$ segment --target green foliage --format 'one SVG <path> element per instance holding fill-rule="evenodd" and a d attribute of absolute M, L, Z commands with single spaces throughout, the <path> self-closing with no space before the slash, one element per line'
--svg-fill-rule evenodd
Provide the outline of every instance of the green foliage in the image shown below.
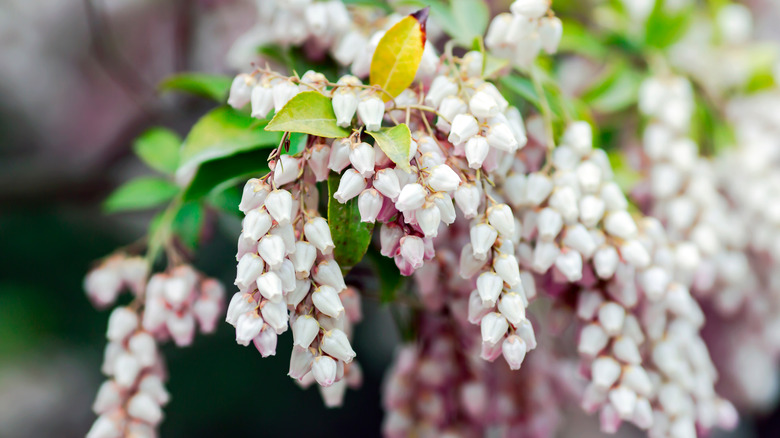
<path fill-rule="evenodd" d="M 180 207 L 173 221 L 172 228 L 174 232 L 185 246 L 192 250 L 197 249 L 205 221 L 205 210 L 203 204 L 198 202 L 187 202 Z"/>
<path fill-rule="evenodd" d="M 333 110 L 330 98 L 316 91 L 306 91 L 296 95 L 281 109 L 265 127 L 266 131 L 294 132 L 303 133 L 329 138 L 341 138 L 349 135 L 350 131 L 337 125 L 337 120 Z"/>
<path fill-rule="evenodd" d="M 400 124 L 390 128 L 383 128 L 379 131 L 366 133 L 374 138 L 375 142 L 388 158 L 395 163 L 398 167 L 407 172 L 411 171 L 409 163 L 411 156 L 411 134 L 407 124 Z"/>
<path fill-rule="evenodd" d="M 406 278 L 402 276 L 393 259 L 382 255 L 375 248 L 370 248 L 366 254 L 367 259 L 372 265 L 379 281 L 380 302 L 384 304 L 394 302 L 398 293 L 406 283 Z"/>
<path fill-rule="evenodd" d="M 660 0 L 655 2 L 654 8 L 647 20 L 645 30 L 644 44 L 649 47 L 662 49 L 668 47 L 680 39 L 687 30 L 692 21 L 693 14 L 690 7 L 674 13 L 669 13 L 664 6 L 664 1 Z"/>
<path fill-rule="evenodd" d="M 179 91 L 188 93 L 211 99 L 221 103 L 226 100 L 232 82 L 232 78 L 224 75 L 216 75 L 201 73 L 187 72 L 189 73 L 181 73 L 170 76 L 161 82 L 159 86 L 161 91 Z"/>
<path fill-rule="evenodd" d="M 216 188 L 226 183 L 238 183 L 249 178 L 269 171 L 267 160 L 270 149 L 254 149 L 202 162 L 193 178 L 185 190 L 183 196 L 184 201 L 197 200 L 207 195 Z"/>
<path fill-rule="evenodd" d="M 328 190 L 329 194 L 328 205 L 328 222 L 335 247 L 333 256 L 344 272 L 361 261 L 367 250 L 371 240 L 374 224 L 361 221 L 361 216 L 359 212 L 357 198 L 353 198 L 344 204 L 340 203 L 333 198 L 333 194 L 337 191 L 341 176 L 332 173 L 328 180 Z"/>
<path fill-rule="evenodd" d="M 161 127 L 155 127 L 146 131 L 142 134 L 134 141 L 133 148 L 134 152 L 148 165 L 152 168 L 162 173 L 171 174 L 177 170 L 179 159 L 179 151 L 182 140 L 175 132 Z"/>
<path fill-rule="evenodd" d="M 607 54 L 607 47 L 595 36 L 593 31 L 587 28 L 578 22 L 573 20 L 563 20 L 563 27 L 564 31 L 559 46 L 558 51 L 562 53 L 570 52 L 579 54 L 587 57 L 601 59 Z"/>
<path fill-rule="evenodd" d="M 110 195 L 103 205 L 104 210 L 108 213 L 135 210 L 142 210 L 158 206 L 171 199 L 179 192 L 180 188 L 171 182 L 165 179 L 154 177 L 142 177 L 130 181 L 120 187 Z"/>
<path fill-rule="evenodd" d="M 612 113 L 625 110 L 637 103 L 639 88 L 643 79 L 642 75 L 631 67 L 629 64 L 623 61 L 617 61 L 611 65 L 596 83 L 582 95 L 582 100 L 595 110 L 602 113 Z"/>
<path fill-rule="evenodd" d="M 459 30 L 458 35 L 458 41 L 464 44 L 470 44 L 476 39 L 482 38 L 486 31 L 490 18 L 490 11 L 486 3 L 482 0 L 451 0 L 452 14 L 456 25 Z"/>

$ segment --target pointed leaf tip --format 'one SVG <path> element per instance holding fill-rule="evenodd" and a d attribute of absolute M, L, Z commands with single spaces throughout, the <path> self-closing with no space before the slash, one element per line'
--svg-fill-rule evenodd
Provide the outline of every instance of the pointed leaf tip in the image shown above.
<path fill-rule="evenodd" d="M 425 29 L 428 16 L 429 16 L 430 6 L 426 6 L 426 7 L 415 12 L 410 15 L 413 17 L 419 22 L 424 33 Z"/>

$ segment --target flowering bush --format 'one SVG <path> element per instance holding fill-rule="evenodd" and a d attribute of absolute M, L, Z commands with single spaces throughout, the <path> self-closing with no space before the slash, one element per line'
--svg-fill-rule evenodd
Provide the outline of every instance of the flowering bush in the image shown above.
<path fill-rule="evenodd" d="M 363 293 L 350 282 L 349 269 L 361 263 L 375 270 L 382 302 L 405 310 L 397 322 L 409 336 L 390 369 L 384 390 L 384 436 L 482 436 L 496 430 L 503 436 L 554 436 L 562 409 L 572 403 L 599 417 L 602 431 L 613 434 L 625 421 L 655 437 L 690 438 L 737 425 L 736 405 L 748 411 L 771 403 L 779 385 L 773 370 L 779 352 L 780 170 L 780 100 L 772 70 L 775 60 L 752 36 L 750 10 L 728 3 L 707 9 L 688 1 L 609 1 L 577 15 L 576 3 L 563 2 L 563 21 L 545 0 L 515 0 L 505 12 L 476 0 L 347 5 L 339 1 L 258 1 L 259 24 L 237 41 L 229 57 L 245 71 L 234 78 L 186 74 L 169 79 L 164 86 L 211 96 L 222 104 L 198 121 L 183 141 L 162 127 L 147 132 L 136 141 L 136 154 L 165 177 L 143 177 L 120 188 L 105 202 L 111 212 L 168 205 L 151 223 L 143 257 L 126 248 L 102 260 L 85 278 L 86 293 L 97 307 L 111 306 L 123 291 L 133 293 L 131 304 L 114 308 L 109 318 L 103 371 L 108 377 L 92 406 L 98 417 L 87 437 L 154 436 L 169 397 L 160 342 L 191 345 L 197 331 L 210 334 L 225 317 L 241 346 L 253 345 L 263 357 L 274 355 L 281 335 L 291 328 L 293 347 L 288 375 L 305 387 L 316 384 L 326 406 L 340 406 L 347 389 L 361 387 L 360 355 L 350 345 L 354 325 L 360 323 Z M 235 281 L 228 299 L 223 285 L 187 264 L 203 235 L 203 209 L 244 218 L 237 244 Z"/>

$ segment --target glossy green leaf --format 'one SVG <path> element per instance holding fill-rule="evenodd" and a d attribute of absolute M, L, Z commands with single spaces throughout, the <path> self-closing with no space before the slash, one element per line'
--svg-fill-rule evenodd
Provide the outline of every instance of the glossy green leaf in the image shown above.
<path fill-rule="evenodd" d="M 265 127 L 265 131 L 294 132 L 302 133 L 329 138 L 340 138 L 350 136 L 350 130 L 337 126 L 337 120 L 333 110 L 330 98 L 316 91 L 306 91 L 296 95 L 281 109 Z"/>
<path fill-rule="evenodd" d="M 653 10 L 647 20 L 645 28 L 645 45 L 652 47 L 663 49 L 671 45 L 680 39 L 684 35 L 692 21 L 694 15 L 689 7 L 674 13 L 669 13 L 664 6 L 664 1 L 657 1 Z"/>
<path fill-rule="evenodd" d="M 233 78 L 222 75 L 216 75 L 201 73 L 181 73 L 170 76 L 160 83 L 160 89 L 164 91 L 180 91 L 211 99 L 221 103 L 225 101 L 227 97 Z"/>
<path fill-rule="evenodd" d="M 452 12 L 455 22 L 460 30 L 457 36 L 458 41 L 467 44 L 471 44 L 476 38 L 480 38 L 484 35 L 488 25 L 490 17 L 490 11 L 486 3 L 482 0 L 451 0 Z"/>
<path fill-rule="evenodd" d="M 175 172 L 178 166 L 179 158 L 179 151 L 182 141 L 180 137 L 174 132 L 168 129 L 160 127 L 155 127 L 146 131 L 137 138 L 133 144 L 133 150 L 144 162 L 152 168 L 161 172 L 169 174 Z"/>
<path fill-rule="evenodd" d="M 187 187 L 183 195 L 183 200 L 187 201 L 199 199 L 229 182 L 238 184 L 250 177 L 262 175 L 270 171 L 266 162 L 271 149 L 254 149 L 228 156 L 217 158 L 201 163 L 192 180 Z"/>
<path fill-rule="evenodd" d="M 409 163 L 411 156 L 411 134 L 407 124 L 400 124 L 390 128 L 383 128 L 379 131 L 366 133 L 374 138 L 375 142 L 385 154 L 392 161 L 400 168 L 408 172 L 411 170 Z"/>
<path fill-rule="evenodd" d="M 583 94 L 582 99 L 598 112 L 607 113 L 622 111 L 634 105 L 638 98 L 638 92 L 643 78 L 641 74 L 633 69 L 626 63 L 619 62 L 614 65 L 589 89 Z"/>
<path fill-rule="evenodd" d="M 109 213 L 122 211 L 135 210 L 141 210 L 155 207 L 170 200 L 179 192 L 180 188 L 173 183 L 165 179 L 154 177 L 142 177 L 130 181 L 120 187 L 112 193 L 103 205 L 104 210 Z"/>
<path fill-rule="evenodd" d="M 205 220 L 205 211 L 203 205 L 198 202 L 187 202 L 180 207 L 173 221 L 172 226 L 174 232 L 185 246 L 192 250 L 196 249 L 200 240 Z"/>
<path fill-rule="evenodd" d="M 328 223 L 335 246 L 334 257 L 342 269 L 346 271 L 358 263 L 363 257 L 367 250 L 371 240 L 374 224 L 362 222 L 358 207 L 358 198 L 353 198 L 344 204 L 340 203 L 333 198 L 333 194 L 337 191 L 340 180 L 340 176 L 334 173 L 328 178 L 328 190 L 329 194 L 328 207 Z"/>
<path fill-rule="evenodd" d="M 404 285 L 406 281 L 406 277 L 402 276 L 393 259 L 382 255 L 378 251 L 373 248 L 369 248 L 366 256 L 373 266 L 376 277 L 379 281 L 380 303 L 390 303 L 394 301 L 399 291 Z"/>
<path fill-rule="evenodd" d="M 397 96 L 411 85 L 415 77 L 421 61 L 426 39 L 425 25 L 428 15 L 428 8 L 424 8 L 402 19 L 388 30 L 381 38 L 373 55 L 370 68 L 370 84 L 381 87 L 386 93 L 380 93 L 383 100 L 388 101 Z"/>
<path fill-rule="evenodd" d="M 575 20 L 565 20 L 562 25 L 564 30 L 558 50 L 561 53 L 571 52 L 598 59 L 602 59 L 607 53 L 607 48 L 597 37 L 595 32 L 585 27 Z"/>

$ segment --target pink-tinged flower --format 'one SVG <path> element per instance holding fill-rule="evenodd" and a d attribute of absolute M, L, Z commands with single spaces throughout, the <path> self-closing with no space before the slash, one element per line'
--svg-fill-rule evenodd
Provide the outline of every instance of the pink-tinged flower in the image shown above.
<path fill-rule="evenodd" d="M 113 369 L 113 374 L 116 381 L 122 388 L 129 388 L 134 384 L 141 369 L 137 359 L 131 354 L 127 352 L 121 352 L 115 359 Z"/>
<path fill-rule="evenodd" d="M 454 80 L 446 76 L 439 75 L 432 81 L 425 98 L 425 103 L 434 107 L 438 107 L 446 97 L 456 95 L 458 91 L 458 87 Z"/>
<path fill-rule="evenodd" d="M 283 239 L 281 237 L 274 235 L 267 235 L 261 239 L 258 245 L 258 252 L 270 269 L 278 269 L 281 265 L 285 255 L 285 247 Z"/>
<path fill-rule="evenodd" d="M 296 275 L 294 266 L 292 262 L 288 257 L 283 262 L 280 268 L 276 273 L 281 280 L 282 288 L 283 293 L 286 294 L 293 291 L 295 289 L 296 281 Z"/>
<path fill-rule="evenodd" d="M 616 360 L 608 356 L 602 356 L 595 359 L 594 360 L 591 365 L 591 380 L 596 387 L 606 391 L 613 386 L 617 381 L 621 373 L 621 366 Z"/>
<path fill-rule="evenodd" d="M 280 225 L 284 225 L 290 222 L 292 213 L 292 196 L 289 191 L 276 189 L 271 192 L 267 197 L 264 204 L 268 212 L 275 221 Z"/>
<path fill-rule="evenodd" d="M 177 346 L 186 346 L 191 344 L 194 338 L 196 328 L 194 315 L 190 312 L 186 312 L 182 314 L 169 313 L 166 319 L 166 326 L 173 339 Z"/>
<path fill-rule="evenodd" d="M 399 249 L 400 239 L 405 236 L 403 229 L 395 223 L 388 223 L 386 224 L 382 224 L 380 230 L 380 253 L 387 257 L 394 257 Z"/>
<path fill-rule="evenodd" d="M 456 220 L 456 213 L 453 201 L 449 194 L 441 192 L 432 194 L 431 199 L 440 212 L 440 220 L 450 226 Z"/>
<path fill-rule="evenodd" d="M 263 297 L 271 301 L 276 302 L 281 301 L 283 293 L 282 286 L 282 281 L 277 273 L 269 271 L 261 275 L 257 278 L 256 283 L 258 290 Z"/>
<path fill-rule="evenodd" d="M 475 117 L 469 114 L 458 114 L 453 119 L 451 125 L 451 129 L 447 140 L 454 145 L 467 142 L 468 140 L 479 133 L 479 125 Z"/>
<path fill-rule="evenodd" d="M 296 249 L 294 253 L 289 256 L 289 258 L 292 262 L 296 278 L 301 279 L 308 278 L 311 270 L 316 259 L 317 249 L 314 245 L 309 242 L 303 241 L 298 241 L 295 245 Z"/>
<path fill-rule="evenodd" d="M 233 296 L 229 304 L 227 312 L 226 321 L 230 324 L 235 326 L 239 316 L 254 309 L 257 305 L 256 301 L 252 297 L 252 295 L 247 293 L 237 292 Z"/>
<path fill-rule="evenodd" d="M 274 182 L 278 187 L 296 180 L 301 168 L 301 159 L 293 157 L 289 155 L 281 155 L 275 163 L 274 170 Z"/>
<path fill-rule="evenodd" d="M 142 367 L 150 367 L 157 361 L 157 345 L 153 336 L 147 332 L 139 331 L 128 340 L 128 349 L 138 361 L 139 365 Z"/>
<path fill-rule="evenodd" d="M 408 235 L 401 238 L 399 243 L 400 245 L 400 255 L 405 261 L 411 265 L 412 269 L 419 269 L 423 264 L 425 249 L 423 239 L 416 236 Z"/>
<path fill-rule="evenodd" d="M 356 355 L 350 344 L 346 335 L 342 330 L 334 329 L 324 333 L 321 344 L 321 347 L 324 352 L 346 363 L 350 363 Z"/>
<path fill-rule="evenodd" d="M 276 352 L 276 348 L 278 340 L 278 336 L 272 328 L 266 327 L 253 339 L 253 343 L 262 357 L 274 356 Z"/>
<path fill-rule="evenodd" d="M 498 303 L 498 310 L 512 325 L 517 326 L 526 318 L 525 304 L 522 297 L 519 294 L 512 292 L 503 295 Z"/>
<path fill-rule="evenodd" d="M 344 307 L 340 299 L 336 290 L 332 287 L 326 285 L 322 285 L 316 289 L 312 295 L 312 302 L 317 309 L 324 314 L 337 319 L 343 313 Z"/>
<path fill-rule="evenodd" d="M 490 149 L 487 140 L 482 135 L 476 135 L 467 140 L 465 146 L 465 154 L 470 168 L 475 169 L 480 169 L 488 156 Z"/>
<path fill-rule="evenodd" d="M 576 250 L 570 250 L 560 253 L 555 260 L 555 266 L 558 270 L 568 281 L 573 283 L 579 281 L 582 277 L 583 273 L 582 268 L 582 257 Z"/>
<path fill-rule="evenodd" d="M 254 253 L 250 253 L 244 255 L 239 261 L 237 268 L 237 275 L 234 283 L 242 292 L 246 292 L 249 287 L 252 286 L 263 271 L 264 267 L 264 263 L 261 257 Z"/>
<path fill-rule="evenodd" d="M 383 206 L 383 196 L 379 194 L 379 192 L 373 188 L 362 191 L 358 198 L 358 206 L 361 217 L 361 221 L 364 222 L 374 223 Z"/>
<path fill-rule="evenodd" d="M 345 393 L 347 388 L 347 384 L 345 380 L 340 380 L 327 387 L 323 386 L 319 386 L 320 394 L 326 407 L 333 408 L 342 406 Z"/>
<path fill-rule="evenodd" d="M 108 380 L 103 383 L 98 390 L 96 398 L 92 406 L 92 411 L 99 415 L 110 411 L 120 406 L 123 400 L 122 389 L 118 386 L 116 382 L 112 380 Z"/>
<path fill-rule="evenodd" d="M 388 168 L 377 171 L 374 178 L 373 186 L 378 192 L 394 201 L 396 200 L 400 193 L 401 188 L 398 176 L 393 169 Z"/>
<path fill-rule="evenodd" d="M 355 170 L 365 178 L 371 177 L 374 173 L 374 168 L 376 164 L 376 156 L 374 148 L 366 142 L 360 142 L 351 149 L 349 156 L 350 162 Z"/>
<path fill-rule="evenodd" d="M 504 358 L 512 370 L 516 370 L 520 369 L 527 352 L 526 342 L 521 338 L 515 335 L 509 335 L 502 343 L 502 353 Z"/>
<path fill-rule="evenodd" d="M 239 109 L 245 106 L 251 99 L 253 88 L 257 81 L 251 76 L 247 74 L 239 74 L 234 79 L 231 85 L 230 92 L 229 90 L 228 104 L 234 108 Z"/>
<path fill-rule="evenodd" d="M 470 239 L 474 257 L 479 260 L 485 260 L 487 256 L 488 251 L 490 251 L 497 238 L 497 231 L 491 226 L 485 223 L 481 223 L 470 228 Z"/>
<path fill-rule="evenodd" d="M 264 321 L 256 311 L 252 311 L 240 315 L 237 321 L 236 328 L 236 342 L 241 345 L 246 346 L 259 334 L 263 327 Z"/>
<path fill-rule="evenodd" d="M 328 167 L 336 172 L 340 172 L 350 164 L 349 156 L 351 149 L 351 141 L 347 138 L 335 139 L 332 144 L 328 163 Z"/>
<path fill-rule="evenodd" d="M 276 331 L 277 334 L 282 334 L 287 330 L 288 326 L 289 315 L 288 315 L 286 303 L 282 302 L 283 301 L 277 302 L 266 301 L 261 310 L 262 317 L 267 324 Z"/>
<path fill-rule="evenodd" d="M 267 196 L 271 192 L 271 187 L 258 179 L 253 178 L 247 181 L 243 189 L 242 198 L 239 206 L 239 210 L 245 213 L 258 207 L 262 206 Z"/>
<path fill-rule="evenodd" d="M 314 174 L 317 182 L 323 181 L 327 179 L 330 171 L 328 164 L 329 158 L 331 154 L 331 147 L 324 143 L 317 143 L 308 150 L 310 154 L 306 162 L 308 166 Z"/>
<path fill-rule="evenodd" d="M 455 192 L 454 196 L 455 202 L 464 215 L 468 219 L 473 218 L 477 213 L 481 198 L 479 189 L 473 184 L 462 184 Z"/>
<path fill-rule="evenodd" d="M 300 302 L 305 298 L 309 291 L 311 286 L 311 280 L 307 278 L 305 279 L 297 279 L 295 289 L 291 292 L 286 295 L 285 300 L 287 304 L 293 307 L 297 307 Z"/>
<path fill-rule="evenodd" d="M 290 366 L 288 375 L 293 378 L 300 381 L 310 370 L 314 357 L 310 349 L 294 346 L 290 358 Z"/>
<path fill-rule="evenodd" d="M 369 95 L 362 98 L 357 107 L 357 112 L 360 119 L 366 127 L 366 131 L 378 131 L 381 127 L 382 119 L 384 115 L 385 105 L 382 99 L 374 95 Z"/>
<path fill-rule="evenodd" d="M 481 358 L 486 361 L 491 362 L 495 361 L 502 353 L 502 342 L 492 343 L 482 341 L 481 345 L 480 359 Z"/>
<path fill-rule="evenodd" d="M 578 346 L 578 352 L 583 355 L 591 357 L 597 356 L 604 348 L 606 346 L 609 339 L 603 328 L 598 323 L 592 323 L 585 326 L 581 331 Z"/>
<path fill-rule="evenodd" d="M 320 331 L 318 321 L 309 315 L 304 315 L 299 317 L 298 317 L 292 325 L 292 329 L 294 345 L 304 348 L 308 348 Z"/>
<path fill-rule="evenodd" d="M 505 204 L 498 204 L 492 206 L 487 209 L 487 215 L 490 225 L 494 227 L 502 237 L 512 238 L 515 233 L 515 220 L 510 207 Z"/>
<path fill-rule="evenodd" d="M 427 191 L 419 183 L 412 183 L 404 186 L 401 190 L 397 200 L 395 203 L 395 207 L 402 212 L 409 212 L 419 209 L 425 202 Z"/>
<path fill-rule="evenodd" d="M 328 356 L 322 355 L 314 358 L 311 368 L 311 371 L 317 383 L 324 387 L 332 386 L 336 378 L 337 366 L 336 361 Z"/>
<path fill-rule="evenodd" d="M 324 260 L 319 263 L 314 271 L 313 276 L 314 281 L 321 285 L 328 285 L 335 289 L 338 294 L 346 288 L 343 275 L 340 267 L 336 261 L 332 259 L 328 260 Z"/>
<path fill-rule="evenodd" d="M 279 112 L 293 97 L 299 93 L 298 87 L 294 84 L 288 81 L 280 81 L 272 84 L 272 89 L 274 108 L 276 112 Z"/>
<path fill-rule="evenodd" d="M 339 202 L 343 204 L 355 197 L 365 189 L 366 185 L 366 180 L 355 170 L 350 168 L 343 173 L 337 190 L 334 194 L 334 198 Z"/>
<path fill-rule="evenodd" d="M 345 128 L 350 126 L 357 110 L 359 100 L 356 91 L 351 88 L 345 88 L 341 87 L 334 91 L 332 101 L 333 110 L 337 120 L 338 125 Z"/>
<path fill-rule="evenodd" d="M 217 322 L 223 310 L 223 304 L 222 299 L 206 298 L 201 298 L 194 303 L 192 309 L 195 316 L 200 327 L 201 332 L 206 333 L 212 333 L 216 328 Z"/>
<path fill-rule="evenodd" d="M 88 273 L 84 281 L 84 287 L 90 299 L 96 307 L 104 307 L 114 302 L 122 289 L 122 279 L 117 270 L 112 267 L 104 266 L 93 270 Z"/>
<path fill-rule="evenodd" d="M 438 234 L 438 229 L 441 222 L 441 213 L 438 207 L 432 203 L 428 203 L 428 204 L 415 211 L 415 217 L 419 226 L 425 237 L 436 237 Z"/>
<path fill-rule="evenodd" d="M 492 265 L 494 270 L 510 287 L 514 287 L 521 283 L 521 278 L 519 268 L 519 264 L 515 256 L 510 254 L 499 254 L 493 259 L 493 263 Z"/>
<path fill-rule="evenodd" d="M 258 119 L 265 119 L 268 114 L 274 107 L 273 100 L 273 92 L 270 86 L 261 82 L 252 88 L 251 95 L 251 116 Z"/>
<path fill-rule="evenodd" d="M 505 317 L 499 313 L 491 312 L 483 317 L 480 323 L 481 333 L 483 342 L 491 344 L 497 344 L 505 335 L 509 327 L 508 323 Z"/>
<path fill-rule="evenodd" d="M 478 324 L 484 316 L 492 310 L 492 306 L 487 306 L 482 299 L 477 290 L 471 292 L 469 297 L 467 311 L 467 318 L 470 323 L 474 324 Z"/>
<path fill-rule="evenodd" d="M 137 313 L 126 307 L 117 307 L 112 312 L 109 318 L 106 336 L 109 341 L 117 342 L 121 342 L 133 333 L 138 328 L 139 322 Z"/>
<path fill-rule="evenodd" d="M 477 290 L 484 306 L 491 307 L 495 305 L 502 290 L 504 285 L 503 281 L 497 274 L 490 272 L 483 272 L 477 279 Z"/>
<path fill-rule="evenodd" d="M 328 223 L 323 217 L 315 217 L 308 220 L 304 226 L 304 234 L 307 240 L 317 248 L 323 255 L 327 255 L 331 253 L 335 246 L 332 237 Z"/>
<path fill-rule="evenodd" d="M 473 248 L 471 243 L 465 245 L 461 251 L 459 267 L 461 278 L 466 279 L 471 278 L 479 272 L 486 263 L 486 259 L 479 260 L 474 257 Z"/>

